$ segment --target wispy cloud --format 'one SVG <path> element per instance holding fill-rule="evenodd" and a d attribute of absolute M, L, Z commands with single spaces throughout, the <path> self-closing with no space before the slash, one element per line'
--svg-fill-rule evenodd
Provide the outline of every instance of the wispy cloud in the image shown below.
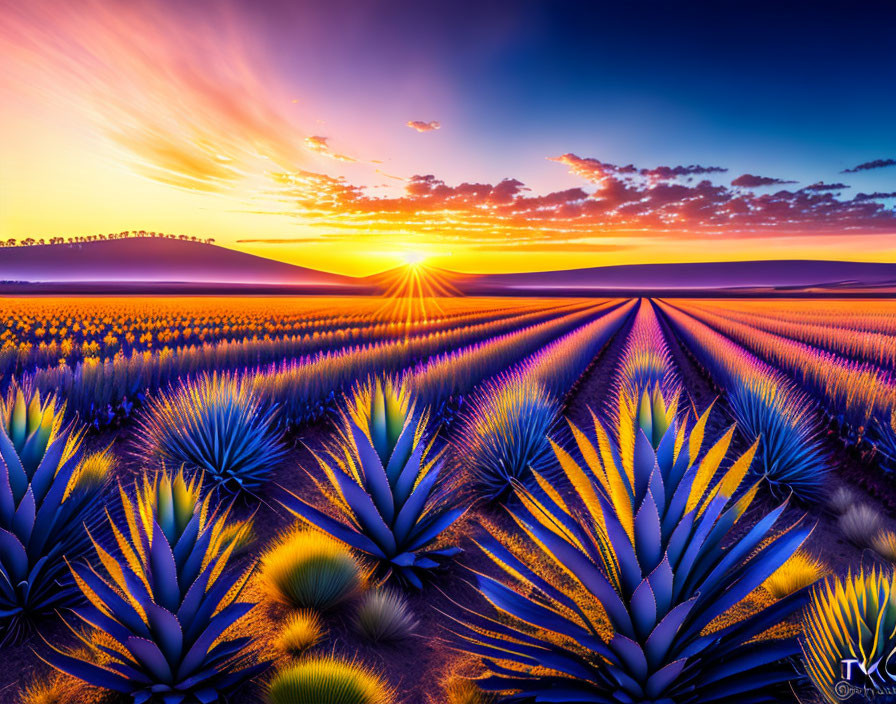
<path fill-rule="evenodd" d="M 820 181 L 804 187 L 800 190 L 808 192 L 836 192 L 851 188 L 849 185 L 839 182 L 830 184 Z"/>
<path fill-rule="evenodd" d="M 772 177 L 768 177 L 750 174 L 744 174 L 731 181 L 731 185 L 737 187 L 744 187 L 749 188 L 776 185 L 792 184 L 797 183 L 794 181 L 781 179 Z"/>
<path fill-rule="evenodd" d="M 208 191 L 222 191 L 249 175 L 272 169 L 298 169 L 306 160 L 300 147 L 303 140 L 286 108 L 290 91 L 278 85 L 274 68 L 263 61 L 263 48 L 252 44 L 251 32 L 241 30 L 241 21 L 231 16 L 223 4 L 212 10 L 176 13 L 154 2 L 115 3 L 83 0 L 76 2 L 31 2 L 8 5 L 0 34 L 0 47 L 9 70 L 6 77 L 45 100 L 55 102 L 88 117 L 107 138 L 124 150 L 134 168 L 148 177 L 183 188 Z"/>
<path fill-rule="evenodd" d="M 423 133 L 438 130 L 442 127 L 439 121 L 427 121 L 413 120 L 407 122 L 406 126 L 418 132 Z"/>
<path fill-rule="evenodd" d="M 896 165 L 896 159 L 890 158 L 884 158 L 862 163 L 854 167 L 841 171 L 841 173 L 855 173 L 870 170 L 888 167 Z"/>
<path fill-rule="evenodd" d="M 305 138 L 305 144 L 308 149 L 314 152 L 338 161 L 349 162 L 353 162 L 357 161 L 355 158 L 333 151 L 330 146 L 328 137 L 320 136 L 310 136 Z"/>

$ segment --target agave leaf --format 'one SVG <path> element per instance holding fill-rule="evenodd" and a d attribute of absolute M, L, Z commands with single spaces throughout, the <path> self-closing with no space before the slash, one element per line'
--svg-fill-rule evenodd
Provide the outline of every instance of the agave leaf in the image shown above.
<path fill-rule="evenodd" d="M 170 665 L 156 643 L 149 639 L 130 635 L 124 644 L 137 663 L 145 669 L 158 682 L 169 684 L 173 681 L 173 674 Z"/>
<path fill-rule="evenodd" d="M 361 551 L 375 556 L 380 559 L 388 559 L 383 549 L 365 535 L 354 528 L 348 526 L 315 508 L 287 490 L 288 498 L 279 500 L 282 505 L 296 515 L 313 524 L 342 541 Z"/>
<path fill-rule="evenodd" d="M 184 644 L 183 634 L 180 623 L 176 616 L 165 608 L 151 602 L 145 604 L 144 608 L 152 634 L 167 662 L 177 662 L 181 656 Z"/>
<path fill-rule="evenodd" d="M 644 652 L 638 642 L 618 633 L 614 635 L 609 644 L 610 648 L 615 652 L 619 659 L 621 666 L 633 674 L 638 679 L 646 679 L 649 671 L 648 664 Z"/>
<path fill-rule="evenodd" d="M 383 466 L 381 456 L 373 446 L 362 429 L 356 423 L 351 423 L 350 428 L 354 440 L 364 477 L 364 483 L 374 501 L 378 512 L 386 523 L 392 523 L 395 513 L 395 506 L 389 479 Z"/>
<path fill-rule="evenodd" d="M 178 679 L 183 679 L 192 674 L 200 667 L 207 656 L 208 651 L 212 645 L 223 633 L 227 629 L 253 609 L 255 604 L 238 602 L 229 605 L 211 618 L 207 627 L 196 639 L 185 655 L 178 669 Z"/>
<path fill-rule="evenodd" d="M 433 487 L 439 476 L 439 467 L 434 467 L 422 478 L 406 501 L 395 519 L 393 530 L 396 542 L 401 545 L 408 539 L 423 512 Z"/>
<path fill-rule="evenodd" d="M 425 450 L 423 443 L 418 443 L 405 464 L 398 469 L 399 473 L 396 481 L 390 480 L 394 488 L 392 489 L 397 506 L 403 506 L 414 487 L 422 471 L 421 464 L 423 454 Z"/>
<path fill-rule="evenodd" d="M 176 611 L 180 604 L 181 596 L 177 566 L 169 543 L 161 526 L 155 521 L 153 528 L 149 557 L 153 591 L 162 606 L 171 611 Z"/>
<path fill-rule="evenodd" d="M 412 453 L 422 455 L 425 448 L 422 442 L 414 445 L 416 432 L 413 424 L 408 422 L 403 427 L 394 443 L 392 452 L 386 467 L 386 471 L 390 485 L 397 486 L 399 482 L 399 478 L 407 466 L 415 464 L 410 458 Z"/>
<path fill-rule="evenodd" d="M 126 678 L 114 673 L 103 667 L 98 666 L 67 654 L 47 642 L 49 649 L 45 657 L 38 653 L 38 657 L 52 667 L 80 679 L 94 683 L 98 686 L 117 692 L 126 693 L 132 691 L 132 685 Z"/>
<path fill-rule="evenodd" d="M 17 501 L 25 492 L 28 486 L 29 481 L 29 477 L 15 448 L 14 443 L 7 435 L 6 432 L 0 429 L 0 452 L 4 459 L 7 470 L 8 481 L 13 494 Z"/>
<path fill-rule="evenodd" d="M 13 532 L 21 538 L 24 543 L 27 543 L 33 528 L 36 515 L 36 506 L 34 496 L 30 485 L 29 485 L 12 518 L 11 527 Z"/>
<path fill-rule="evenodd" d="M 430 522 L 425 522 L 419 526 L 414 532 L 413 541 L 408 548 L 410 550 L 419 550 L 426 546 L 455 522 L 463 515 L 465 509 L 459 508 L 454 508 L 439 514 L 433 517 Z M 450 550 L 460 550 L 455 547 Z M 439 551 L 433 551 L 434 554 Z"/>
<path fill-rule="evenodd" d="M 25 547 L 15 534 L 0 527 L 0 556 L 2 556 L 2 565 L 11 572 L 10 576 L 17 580 L 21 580 L 28 572 L 28 557 Z M 0 569 L 0 574 L 3 574 L 4 570 Z"/>

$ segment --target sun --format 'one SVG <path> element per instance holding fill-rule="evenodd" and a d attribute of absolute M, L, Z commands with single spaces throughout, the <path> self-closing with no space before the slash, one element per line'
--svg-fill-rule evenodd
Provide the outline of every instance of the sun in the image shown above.
<path fill-rule="evenodd" d="M 427 254 L 417 250 L 409 250 L 402 253 L 401 256 L 406 265 L 413 267 L 420 265 L 427 259 Z"/>

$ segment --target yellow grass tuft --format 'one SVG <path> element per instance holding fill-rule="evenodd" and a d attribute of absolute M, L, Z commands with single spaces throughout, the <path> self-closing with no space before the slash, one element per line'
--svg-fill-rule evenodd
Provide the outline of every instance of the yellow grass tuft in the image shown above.
<path fill-rule="evenodd" d="M 826 564 L 802 549 L 794 553 L 789 560 L 767 579 L 762 585 L 764 589 L 777 599 L 781 599 L 805 587 L 810 586 L 830 573 Z"/>
<path fill-rule="evenodd" d="M 303 655 L 321 640 L 324 633 L 324 629 L 320 615 L 316 611 L 305 609 L 294 613 L 289 617 L 277 640 L 277 645 L 279 649 L 288 654 L 297 657 Z"/>

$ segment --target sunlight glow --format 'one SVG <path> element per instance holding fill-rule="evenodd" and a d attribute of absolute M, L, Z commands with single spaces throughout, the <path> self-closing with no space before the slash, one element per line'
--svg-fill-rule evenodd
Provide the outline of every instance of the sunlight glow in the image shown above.
<path fill-rule="evenodd" d="M 409 250 L 402 253 L 401 256 L 407 266 L 414 267 L 423 263 L 427 258 L 427 254 L 417 250 Z"/>

